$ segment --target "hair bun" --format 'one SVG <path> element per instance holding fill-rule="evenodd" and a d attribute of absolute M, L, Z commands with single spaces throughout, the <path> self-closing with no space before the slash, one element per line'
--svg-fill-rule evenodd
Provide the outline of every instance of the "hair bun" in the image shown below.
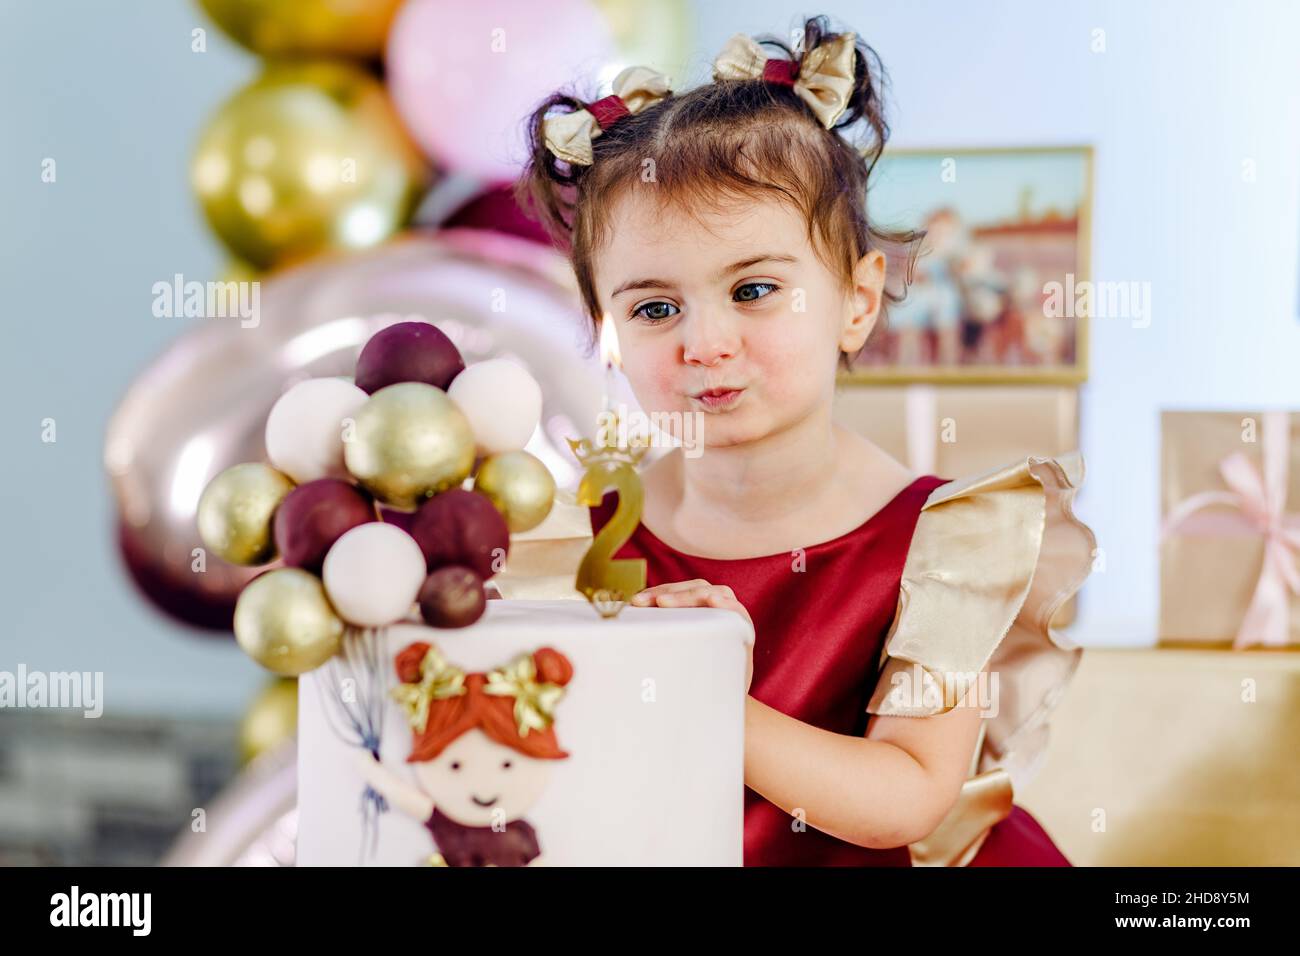
<path fill-rule="evenodd" d="M 421 678 L 421 664 L 431 645 L 426 642 L 415 642 L 408 645 L 397 654 L 395 660 L 395 668 L 399 681 L 406 683 L 417 683 Z"/>
<path fill-rule="evenodd" d="M 573 668 L 571 663 L 565 655 L 551 647 L 544 647 L 533 653 L 533 660 L 539 681 L 564 686 L 571 680 L 573 673 Z"/>

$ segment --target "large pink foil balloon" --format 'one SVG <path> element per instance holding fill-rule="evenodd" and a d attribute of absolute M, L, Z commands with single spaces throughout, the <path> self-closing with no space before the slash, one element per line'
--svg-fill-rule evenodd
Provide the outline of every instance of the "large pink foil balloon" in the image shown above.
<path fill-rule="evenodd" d="M 588 0 L 495 0 L 491 2 L 450 3 L 445 0 L 408 0 L 393 22 L 386 50 L 386 80 L 398 111 L 418 144 L 438 163 L 488 180 L 515 179 L 525 158 L 525 120 L 538 103 L 557 90 L 575 85 L 578 97 L 593 97 L 614 78 L 606 74 L 618 58 L 607 20 Z"/>
<path fill-rule="evenodd" d="M 597 356 L 590 355 L 572 275 L 560 254 L 534 242 L 485 230 L 451 229 L 427 235 L 411 234 L 377 250 L 317 259 L 263 281 L 258 324 L 244 327 L 239 318 L 201 320 L 140 374 L 119 405 L 107 430 L 105 456 L 122 523 L 120 538 L 129 573 L 152 600 L 182 621 L 227 630 L 240 588 L 264 569 L 232 566 L 207 553 L 198 564 L 193 549 L 203 548 L 194 519 L 199 496 L 213 476 L 237 462 L 266 460 L 263 439 L 266 417 L 278 397 L 293 384 L 315 376 L 351 376 L 361 347 L 376 331 L 401 321 L 429 321 L 449 336 L 469 363 L 509 355 L 526 366 L 544 389 L 542 424 L 526 448 L 549 465 L 560 487 L 575 484 L 579 475 L 565 438 L 591 433 L 601 408 L 603 377 Z"/>

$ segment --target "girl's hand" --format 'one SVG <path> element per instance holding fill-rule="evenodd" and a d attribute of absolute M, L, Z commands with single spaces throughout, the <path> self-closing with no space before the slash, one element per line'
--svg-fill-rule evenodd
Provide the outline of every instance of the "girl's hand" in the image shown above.
<path fill-rule="evenodd" d="M 732 610 L 743 616 L 752 629 L 753 625 L 751 616 L 729 586 L 712 584 L 702 579 L 696 579 L 689 581 L 668 583 L 645 589 L 634 595 L 630 603 L 637 606 L 682 607 L 715 607 Z M 752 681 L 753 659 L 753 642 L 747 644 L 746 694 Z"/>

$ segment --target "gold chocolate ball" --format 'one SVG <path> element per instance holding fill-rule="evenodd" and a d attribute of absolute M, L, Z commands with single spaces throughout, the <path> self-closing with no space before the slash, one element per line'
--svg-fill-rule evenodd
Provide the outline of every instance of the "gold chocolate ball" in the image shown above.
<path fill-rule="evenodd" d="M 540 524 L 550 512 L 556 489 L 554 477 L 542 461 L 525 451 L 515 450 L 490 456 L 483 461 L 475 478 L 474 489 L 488 497 L 505 518 L 510 532 L 515 533 L 529 530 Z"/>
<path fill-rule="evenodd" d="M 210 550 L 228 562 L 240 565 L 258 565 L 268 563 L 276 557 L 276 550 L 272 534 L 272 518 L 277 507 L 295 486 L 287 476 L 263 463 L 243 463 L 228 468 L 210 481 L 200 498 L 197 510 L 197 521 L 200 537 Z"/>
<path fill-rule="evenodd" d="M 459 486 L 472 470 L 475 457 L 475 440 L 468 419 L 443 391 L 429 384 L 405 382 L 384 387 L 373 394 L 356 413 L 353 434 L 344 443 L 346 468 L 369 492 L 386 504 L 408 510 L 438 492 Z"/>
<path fill-rule="evenodd" d="M 242 591 L 235 607 L 234 629 L 237 642 L 250 657 L 264 667 L 282 676 L 293 677 L 314 669 L 329 660 L 339 648 L 345 627 L 328 600 L 322 582 L 312 574 L 297 568 L 279 568 L 253 579 Z"/>

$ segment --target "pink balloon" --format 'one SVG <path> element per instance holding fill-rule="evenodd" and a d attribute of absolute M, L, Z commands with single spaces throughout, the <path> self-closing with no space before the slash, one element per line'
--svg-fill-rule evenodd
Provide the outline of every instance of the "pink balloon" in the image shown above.
<path fill-rule="evenodd" d="M 587 0 L 495 0 L 489 3 L 450 3 L 445 0 L 408 0 L 392 23 L 386 53 L 386 82 L 399 112 L 418 145 L 437 163 L 490 180 L 516 179 L 526 158 L 525 119 L 542 100 L 560 88 L 574 92 L 581 98 L 592 97 L 614 77 L 601 74 L 618 56 L 605 17 Z"/>

